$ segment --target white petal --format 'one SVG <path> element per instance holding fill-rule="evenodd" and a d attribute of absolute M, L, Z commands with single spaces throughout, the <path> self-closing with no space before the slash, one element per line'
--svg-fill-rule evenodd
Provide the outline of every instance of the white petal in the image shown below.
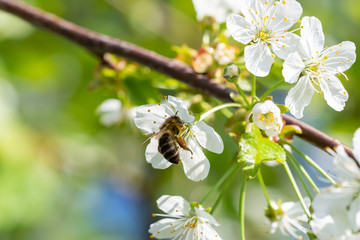
<path fill-rule="evenodd" d="M 338 78 L 334 76 L 328 76 L 324 75 L 322 79 L 318 79 L 320 80 L 320 86 L 324 94 L 324 97 L 329 106 L 333 108 L 333 109 L 337 111 L 341 111 L 345 108 L 345 103 L 348 99 L 348 94 L 347 92 Z"/>
<path fill-rule="evenodd" d="M 195 208 L 196 215 L 204 219 L 210 223 L 211 224 L 212 224 L 216 226 L 220 226 L 220 225 L 215 219 L 212 215 L 205 211 L 198 208 Z"/>
<path fill-rule="evenodd" d="M 354 134 L 353 141 L 353 153 L 358 162 L 360 162 L 360 128 L 356 130 Z"/>
<path fill-rule="evenodd" d="M 350 206 L 348 215 L 349 217 L 350 223 L 352 224 L 352 228 L 354 232 L 358 232 L 360 228 L 360 196 L 357 196 L 352 202 Z"/>
<path fill-rule="evenodd" d="M 302 76 L 299 80 L 295 87 L 291 88 L 289 92 L 285 99 L 285 104 L 289 109 L 291 113 L 292 114 L 297 118 L 302 118 L 303 116 L 303 111 L 305 107 L 309 104 L 314 93 L 314 91 L 313 86 L 312 86 L 310 81 L 307 76 Z"/>
<path fill-rule="evenodd" d="M 159 208 L 160 209 L 164 212 L 170 215 L 189 216 L 190 208 L 191 210 L 190 203 L 180 196 L 175 196 L 163 195 L 157 200 L 157 204 Z"/>
<path fill-rule="evenodd" d="M 257 76 L 262 77 L 267 76 L 269 73 L 271 66 L 274 61 L 274 59 L 271 55 L 271 51 L 267 45 L 261 42 L 259 42 L 252 45 L 249 45 L 245 47 L 244 56 L 245 64 L 248 71 Z"/>
<path fill-rule="evenodd" d="M 315 17 L 304 17 L 302 20 L 301 27 L 302 25 L 301 34 L 301 47 L 306 58 L 310 58 L 312 56 L 316 55 L 316 52 L 320 52 L 323 49 L 324 45 L 324 35 L 322 30 L 322 26 L 320 20 Z"/>
<path fill-rule="evenodd" d="M 196 139 L 202 147 L 208 149 L 208 150 L 219 154 L 223 152 L 224 147 L 222 139 L 218 133 L 211 127 L 206 124 L 206 123 L 202 121 L 198 121 L 193 125 L 192 130 L 196 136 L 195 137 Z"/>
<path fill-rule="evenodd" d="M 265 132 L 267 136 L 272 137 L 279 135 L 282 129 L 283 125 L 283 123 L 281 119 L 279 119 L 279 121 L 275 123 L 275 126 L 274 127 L 269 129 L 265 129 Z"/>
<path fill-rule="evenodd" d="M 202 240 L 222 240 L 222 239 L 218 234 L 212 227 L 211 225 L 207 224 L 202 224 L 203 231 L 202 231 L 204 234 L 203 239 L 199 239 Z M 192 240 L 192 238 L 188 238 L 190 239 L 183 239 L 186 240 Z"/>
<path fill-rule="evenodd" d="M 187 146 L 190 148 L 193 153 L 192 155 L 190 152 L 183 149 L 179 148 L 180 153 L 180 157 L 182 161 L 184 169 L 185 174 L 189 179 L 194 181 L 198 181 L 202 180 L 206 178 L 209 172 L 210 168 L 210 164 L 208 160 L 204 154 L 201 148 L 195 140 L 191 138 L 188 138 L 187 142 Z"/>
<path fill-rule="evenodd" d="M 251 24 L 243 17 L 239 15 L 235 14 L 232 14 L 227 17 L 226 24 L 226 26 L 229 31 L 234 39 L 239 42 L 243 44 L 247 44 L 251 41 L 255 34 L 254 30 L 252 28 L 252 24 Z"/>
<path fill-rule="evenodd" d="M 293 0 L 288 0 L 284 1 L 279 1 L 276 5 L 272 4 L 269 8 L 267 14 L 269 17 L 266 23 L 267 29 L 271 29 L 275 32 L 279 31 L 288 30 L 300 17 L 303 11 L 301 6 L 297 1 Z"/>
<path fill-rule="evenodd" d="M 181 119 L 183 121 L 187 123 L 190 123 L 194 121 L 195 117 L 189 114 L 188 110 L 184 102 L 181 100 L 175 97 L 169 95 L 168 98 L 168 103 L 173 106 L 175 113 L 177 110 L 178 114 L 178 115 Z"/>
<path fill-rule="evenodd" d="M 240 5 L 237 0 L 193 0 L 194 7 L 196 12 L 198 21 L 202 21 L 205 16 L 210 16 L 215 18 L 216 22 L 221 23 L 225 22 L 226 18 L 230 12 L 240 12 Z"/>
<path fill-rule="evenodd" d="M 285 61 L 283 65 L 282 75 L 283 75 L 286 82 L 290 83 L 294 83 L 298 80 L 300 73 L 304 70 L 305 66 L 305 65 L 301 58 L 297 52 L 289 54 Z"/>
<path fill-rule="evenodd" d="M 351 181 L 349 182 L 360 180 L 360 170 L 352 158 L 348 156 L 343 146 L 340 145 L 336 150 L 336 154 L 334 160 L 333 159 L 334 167 L 335 171 L 336 169 L 337 177 L 342 181 Z"/>
<path fill-rule="evenodd" d="M 172 112 L 170 108 L 163 104 L 157 105 L 159 104 L 149 104 L 151 105 L 146 105 L 140 106 L 135 108 L 135 117 L 134 121 L 136 126 L 147 134 L 160 131 L 159 130 L 159 128 L 166 118 L 175 114 L 175 112 Z"/>
<path fill-rule="evenodd" d="M 327 60 L 323 61 L 321 67 L 326 69 L 333 68 L 335 71 L 335 73 L 339 72 L 343 72 L 347 70 L 352 66 L 356 59 L 356 47 L 354 43 L 349 41 L 345 41 L 337 45 L 327 48 L 327 50 L 322 55 L 327 56 Z"/>
<path fill-rule="evenodd" d="M 146 160 L 149 163 L 151 163 L 153 168 L 158 169 L 165 169 L 169 167 L 172 163 L 171 163 L 163 157 L 163 156 L 158 150 L 158 140 L 157 140 L 154 138 L 152 138 L 150 142 L 146 148 L 145 154 Z"/>
<path fill-rule="evenodd" d="M 298 46 L 300 43 L 300 38 L 299 36 L 292 33 L 287 32 L 281 34 L 282 36 L 278 38 L 273 38 L 271 42 L 272 49 L 276 56 L 280 58 L 285 60 L 289 54 L 297 51 L 298 50 Z"/>
<path fill-rule="evenodd" d="M 173 238 L 179 235 L 184 231 L 182 228 L 186 220 L 187 219 L 178 219 L 164 218 L 150 225 L 150 227 L 149 231 L 155 238 L 160 239 L 166 239 Z M 177 231 L 173 232 L 174 228 Z"/>

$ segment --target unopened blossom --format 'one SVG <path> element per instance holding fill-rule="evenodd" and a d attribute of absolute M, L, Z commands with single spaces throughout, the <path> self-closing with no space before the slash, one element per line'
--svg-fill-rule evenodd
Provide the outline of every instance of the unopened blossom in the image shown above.
<path fill-rule="evenodd" d="M 283 235 L 288 236 L 290 235 L 296 239 L 305 239 L 308 230 L 305 226 L 308 219 L 303 210 L 299 202 L 288 202 L 280 203 L 282 202 L 277 203 L 272 201 L 270 205 L 266 210 L 265 208 L 265 214 L 267 218 L 268 222 L 270 226 L 270 231 L 272 234 L 276 232 L 276 230 L 280 230 Z M 305 199 L 308 204 L 310 199 Z"/>
<path fill-rule="evenodd" d="M 234 14 L 229 15 L 226 22 L 227 28 L 235 40 L 246 45 L 244 52 L 244 57 L 246 68 L 253 74 L 257 76 L 267 76 L 274 61 L 275 55 L 284 60 L 289 53 L 296 51 L 296 47 L 298 44 L 299 37 L 288 31 L 298 20 L 302 13 L 302 6 L 295 0 L 268 1 L 262 0 L 239 0 L 240 8 L 242 15 Z"/>
<path fill-rule="evenodd" d="M 103 102 L 100 105 L 97 109 L 96 112 L 100 117 L 100 121 L 103 125 L 108 127 L 118 123 L 121 119 L 122 115 L 121 109 L 122 111 L 122 104 L 120 100 L 116 99 L 108 99 Z"/>
<path fill-rule="evenodd" d="M 193 4 L 196 12 L 197 18 L 198 21 L 202 21 L 205 17 L 213 17 L 218 23 L 222 23 L 226 21 L 226 17 L 227 17 L 229 13 L 235 12 L 239 12 L 239 10 L 240 4 L 238 0 L 193 0 Z"/>
<path fill-rule="evenodd" d="M 341 82 L 336 75 L 340 76 L 343 75 L 348 80 L 344 72 L 350 68 L 356 59 L 355 46 L 354 42 L 345 41 L 337 45 L 329 47 L 324 47 L 324 36 L 321 23 L 316 17 L 304 17 L 301 26 L 301 33 L 300 46 L 297 52 L 289 54 L 284 63 L 283 74 L 286 82 L 291 83 L 298 83 L 289 92 L 285 100 L 285 105 L 289 107 L 291 113 L 298 118 L 302 118 L 304 109 L 310 102 L 314 92 L 323 94 L 328 105 L 337 111 L 342 111 L 348 98 L 348 94 Z"/>
<path fill-rule="evenodd" d="M 220 225 L 211 214 L 204 210 L 202 206 L 198 204 L 191 204 L 180 196 L 174 196 L 164 195 L 157 200 L 157 206 L 166 214 L 153 214 L 154 217 L 158 216 L 166 217 L 150 225 L 149 231 L 151 235 L 150 238 L 180 240 L 220 240 L 222 239 L 213 228 L 212 225 L 216 226 Z"/>
<path fill-rule="evenodd" d="M 357 164 L 360 164 L 360 128 L 354 133 L 353 144 L 353 152 L 355 159 L 348 156 L 343 146 L 339 145 L 334 156 L 334 168 L 337 174 L 338 183 L 330 187 L 325 188 L 321 190 L 320 194 L 316 195 L 312 204 L 312 207 L 314 212 L 310 224 L 313 231 L 320 240 L 339 240 L 360 239 L 360 170 Z"/>
<path fill-rule="evenodd" d="M 147 163 L 151 163 L 154 168 L 159 169 L 165 169 L 172 165 L 172 163 L 165 159 L 158 149 L 159 141 L 156 136 L 165 120 L 170 117 L 175 115 L 179 117 L 183 123 L 183 127 L 180 136 L 184 139 L 189 150 L 184 149 L 176 143 L 186 176 L 193 181 L 200 181 L 207 177 L 210 167 L 210 163 L 203 152 L 202 148 L 205 148 L 210 151 L 217 153 L 221 153 L 224 147 L 221 137 L 215 132 L 213 128 L 209 126 L 203 121 L 198 121 L 194 122 L 194 116 L 190 115 L 184 102 L 179 99 L 172 96 L 168 96 L 166 101 L 161 104 L 153 104 L 141 106 L 135 109 L 135 125 L 144 132 L 144 135 L 153 135 L 146 149 L 145 155 Z"/>
<path fill-rule="evenodd" d="M 240 73 L 240 69 L 234 64 L 230 64 L 224 68 L 224 72 L 223 76 L 227 81 L 232 82 L 237 82 L 238 78 L 239 80 Z"/>
<path fill-rule="evenodd" d="M 253 107 L 252 111 L 253 117 L 252 117 L 254 122 L 260 129 L 264 130 L 267 135 L 271 137 L 276 136 L 281 132 L 283 125 L 280 109 L 271 101 L 270 100 L 266 100 L 265 102 L 258 103 Z"/>

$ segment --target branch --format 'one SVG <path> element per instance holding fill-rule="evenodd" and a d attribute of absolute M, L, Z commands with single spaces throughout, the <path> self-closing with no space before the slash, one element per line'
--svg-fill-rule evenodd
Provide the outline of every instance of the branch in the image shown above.
<path fill-rule="evenodd" d="M 144 65 L 189 85 L 222 100 L 227 102 L 232 101 L 229 94 L 232 90 L 214 82 L 206 76 L 201 74 L 197 74 L 191 67 L 179 61 L 167 58 L 156 53 L 142 48 L 127 42 L 112 38 L 106 35 L 100 34 L 81 27 L 56 16 L 38 9 L 16 0 L 0 0 L 0 8 L 21 18 L 34 25 L 48 30 L 66 38 L 76 43 L 85 48 L 103 61 L 105 53 L 112 53 Z M 330 148 L 335 149 L 341 143 L 320 131 L 306 124 L 287 115 L 282 115 L 287 124 L 298 125 L 302 130 L 302 134 L 298 136 L 322 149 Z M 349 156 L 353 157 L 352 149 L 344 146 Z"/>

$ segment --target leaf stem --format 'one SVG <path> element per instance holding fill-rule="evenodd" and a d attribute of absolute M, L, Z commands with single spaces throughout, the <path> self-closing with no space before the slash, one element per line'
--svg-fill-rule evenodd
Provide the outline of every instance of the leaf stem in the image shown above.
<path fill-rule="evenodd" d="M 213 213 L 218 206 L 222 199 L 225 193 L 229 187 L 233 180 L 236 174 L 238 168 L 236 168 L 233 172 L 231 176 L 229 178 L 224 187 L 223 187 L 210 212 L 210 214 L 214 214 Z"/>
<path fill-rule="evenodd" d="M 239 103 L 226 103 L 221 105 L 220 105 L 213 108 L 209 110 L 201 115 L 199 121 L 201 121 L 213 113 L 222 109 L 232 107 L 241 107 L 243 106 Z"/>
<path fill-rule="evenodd" d="M 282 85 L 284 83 L 286 83 L 282 80 L 281 80 L 267 90 L 260 98 L 262 100 L 263 100 L 274 90 L 278 87 Z"/>
<path fill-rule="evenodd" d="M 295 180 L 289 167 L 286 161 L 283 165 L 286 172 L 294 189 L 297 196 L 304 211 L 304 212 L 310 220 L 311 215 L 309 210 L 305 203 L 304 199 Z"/>
<path fill-rule="evenodd" d="M 291 144 L 287 144 L 290 145 L 292 149 L 300 155 L 311 165 L 332 184 L 336 184 L 335 180 L 332 179 L 318 164 L 307 155 L 303 153 L 294 146 Z"/>
<path fill-rule="evenodd" d="M 252 104 L 254 101 L 254 99 L 256 95 L 256 75 L 253 75 L 252 84 L 251 97 L 252 95 Z"/>
<path fill-rule="evenodd" d="M 295 170 L 302 184 L 310 199 L 313 200 L 312 194 L 308 186 L 307 185 L 303 176 L 304 175 L 314 188 L 318 194 L 318 190 L 319 190 L 306 171 L 296 160 L 287 150 L 286 153 L 288 159 Z M 303 171 L 299 168 L 302 167 Z M 305 174 L 304 172 L 305 170 Z"/>
<path fill-rule="evenodd" d="M 257 175 L 261 186 L 264 193 L 264 195 L 269 205 L 271 204 L 271 200 L 266 188 L 266 186 L 263 179 L 260 169 L 260 167 L 257 174 Z"/>
<path fill-rule="evenodd" d="M 209 200 L 209 199 L 217 190 L 228 178 L 239 166 L 240 165 L 236 162 L 234 162 L 231 166 L 219 180 L 207 194 L 200 202 L 200 204 L 203 204 Z"/>
<path fill-rule="evenodd" d="M 250 109 L 251 107 L 251 105 L 248 100 L 245 94 L 241 88 L 238 82 L 235 82 L 235 85 L 238 91 L 243 98 L 245 102 L 246 103 L 248 108 Z"/>
<path fill-rule="evenodd" d="M 246 188 L 246 184 L 247 180 L 246 173 L 243 180 L 243 182 L 240 193 L 239 206 L 240 227 L 241 231 L 241 240 L 245 240 L 245 204 Z"/>

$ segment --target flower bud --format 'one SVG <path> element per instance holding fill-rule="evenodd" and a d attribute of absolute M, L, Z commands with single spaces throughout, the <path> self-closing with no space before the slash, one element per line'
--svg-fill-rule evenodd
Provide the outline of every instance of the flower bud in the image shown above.
<path fill-rule="evenodd" d="M 225 67 L 223 76 L 227 81 L 232 82 L 236 82 L 238 80 L 240 73 L 240 69 L 234 64 L 229 64 L 229 65 Z"/>

